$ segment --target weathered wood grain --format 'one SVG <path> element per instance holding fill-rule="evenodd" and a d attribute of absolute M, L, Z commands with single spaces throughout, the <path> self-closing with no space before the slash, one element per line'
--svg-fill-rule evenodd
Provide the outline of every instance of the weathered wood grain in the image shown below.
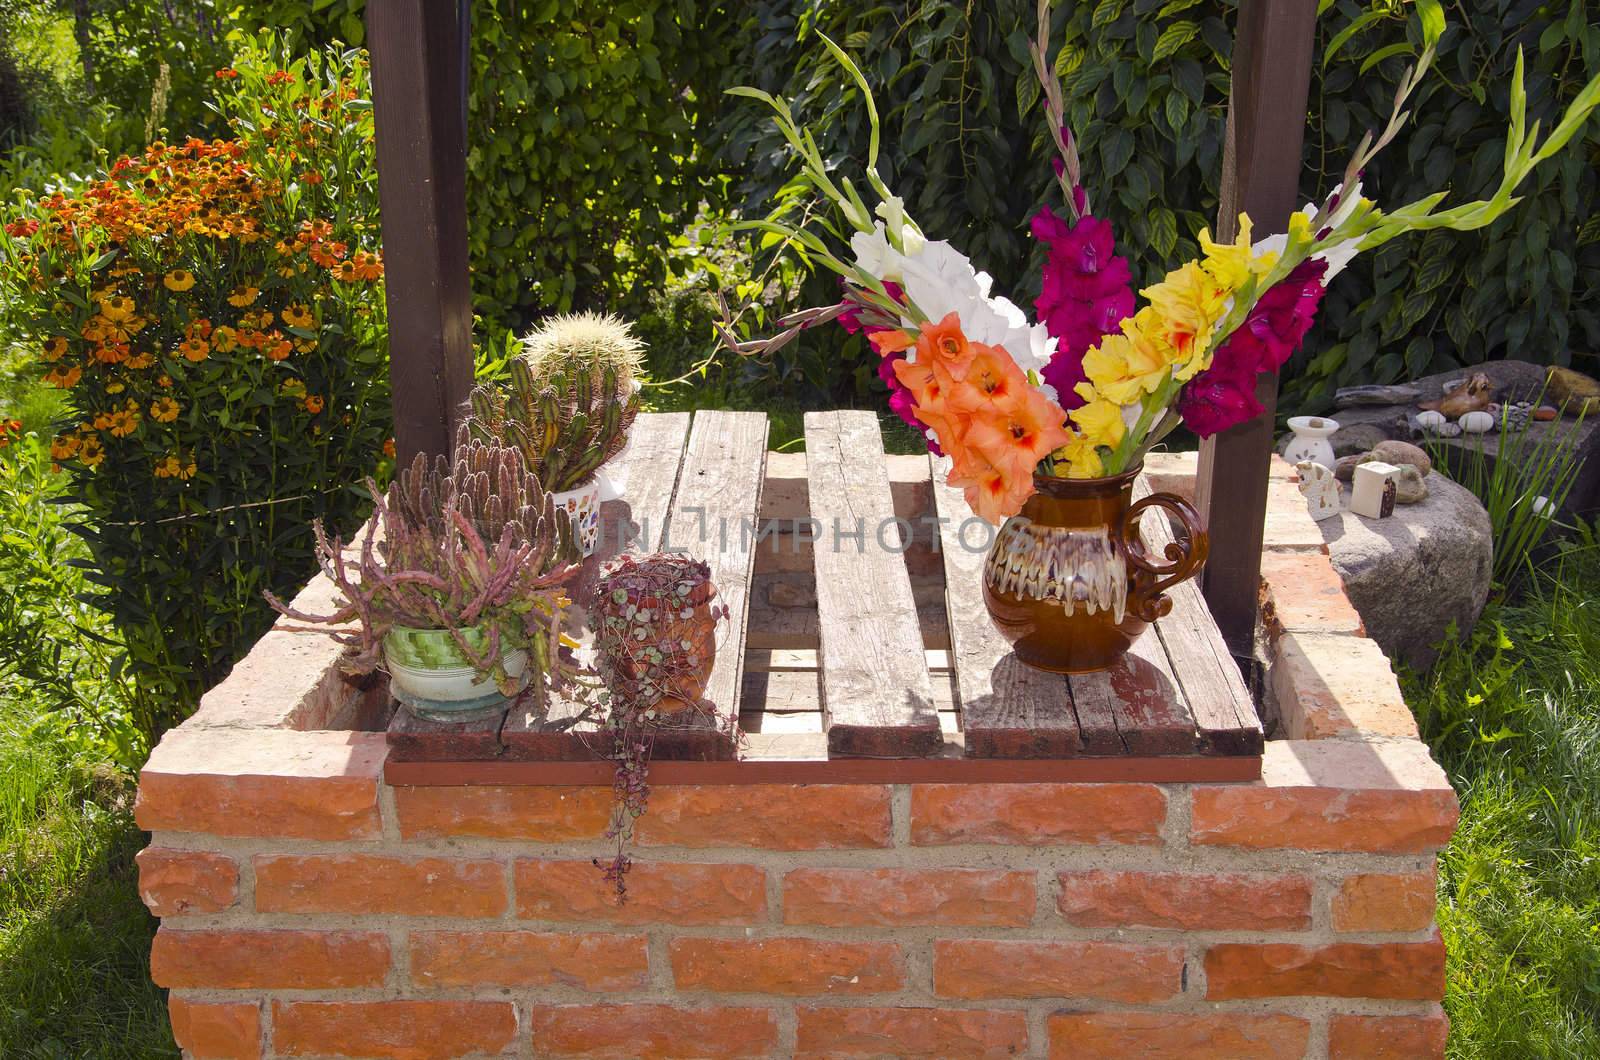
<path fill-rule="evenodd" d="M 387 744 L 390 757 L 398 761 L 445 761 L 491 759 L 500 754 L 499 736 L 505 715 L 463 723 L 446 723 L 429 721 L 412 715 L 403 705 L 395 710 L 387 728 Z"/>
<path fill-rule="evenodd" d="M 950 464 L 947 458 L 931 458 L 934 501 L 940 529 L 946 584 L 946 613 L 949 617 L 950 657 L 956 678 L 967 755 L 975 757 L 1063 757 L 1086 752 L 1111 753 L 1122 749 L 1109 713 L 1104 719 L 1104 729 L 1094 728 L 1097 750 L 1086 747 L 1066 678 L 1030 668 L 1015 657 L 1009 644 L 989 621 L 982 597 L 981 580 L 985 553 L 971 550 L 961 541 L 961 526 L 974 516 L 961 491 L 946 484 Z"/>
<path fill-rule="evenodd" d="M 879 543 L 879 529 L 892 525 L 895 514 L 876 415 L 865 411 L 808 412 L 805 417 L 809 511 L 824 529 L 814 551 L 821 674 L 830 754 L 845 756 L 918 756 L 937 752 L 942 742 L 909 575 L 900 555 Z"/>
<path fill-rule="evenodd" d="M 729 617 L 719 635 L 718 651 L 703 697 L 725 715 L 737 717 L 753 576 L 755 526 L 764 480 L 768 424 L 765 414 L 752 412 L 698 411 L 695 415 L 662 547 L 681 550 L 707 563 L 720 600 L 728 609 Z"/>
<path fill-rule="evenodd" d="M 1170 659 L 1196 727 L 1198 751 L 1203 754 L 1236 755 L 1260 755 L 1264 747 L 1263 731 L 1251 695 L 1194 579 L 1190 579 L 1166 591 L 1174 603 L 1171 612 L 1154 625 Z M 1159 556 L 1175 537 L 1167 520 L 1161 513 L 1152 511 L 1141 520 L 1141 533 L 1150 552 Z M 1136 481 L 1134 495 L 1137 500 L 1151 492 L 1144 476 Z"/>
<path fill-rule="evenodd" d="M 1163 645 L 1153 627 L 1136 639 L 1127 654 L 1106 670 L 1069 677 L 1075 703 L 1094 711 L 1097 725 L 1103 725 L 1103 715 L 1109 712 L 1122 748 L 1131 755 L 1193 754 L 1197 750 L 1195 725 Z M 1104 744 L 1117 747 L 1106 738 Z"/>

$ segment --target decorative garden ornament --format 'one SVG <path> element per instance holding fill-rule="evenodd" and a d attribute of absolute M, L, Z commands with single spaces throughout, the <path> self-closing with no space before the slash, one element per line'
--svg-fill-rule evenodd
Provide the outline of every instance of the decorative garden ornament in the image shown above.
<path fill-rule="evenodd" d="M 1332 434 L 1338 430 L 1341 425 L 1336 421 L 1325 417 L 1302 416 L 1290 418 L 1287 423 L 1294 435 L 1284 453 L 1284 458 L 1291 463 L 1310 461 L 1331 469 L 1336 463 L 1336 456 L 1330 440 Z"/>
<path fill-rule="evenodd" d="M 1324 465 L 1311 461 L 1300 461 L 1295 466 L 1300 478 L 1298 489 L 1306 499 L 1309 513 L 1314 520 L 1319 521 L 1333 517 L 1340 513 L 1340 489 L 1334 472 Z"/>
<path fill-rule="evenodd" d="M 1357 466 L 1354 471 L 1350 510 L 1357 515 L 1369 518 L 1384 518 L 1392 515 L 1396 492 L 1395 479 L 1401 472 L 1401 467 L 1379 461 L 1370 461 Z"/>
<path fill-rule="evenodd" d="M 1469 412 L 1486 410 L 1493 398 L 1494 385 L 1485 373 L 1477 372 L 1469 376 L 1462 382 L 1452 388 L 1440 399 L 1424 403 L 1419 406 L 1422 410 L 1438 412 L 1450 421 L 1458 420 Z"/>
<path fill-rule="evenodd" d="M 990 547 L 984 570 L 983 595 L 990 617 L 1024 663 L 1051 672 L 1078 673 L 1104 669 L 1116 663 L 1146 627 L 1172 609 L 1164 590 L 1197 573 L 1208 555 L 1209 539 L 1193 506 L 1175 495 L 1157 492 L 1134 503 L 1130 494 L 1142 465 L 1115 476 L 1092 479 L 1066 479 L 1040 474 L 1020 513 L 1006 520 Z M 1181 527 L 1181 540 L 1166 547 L 1165 564 L 1148 554 L 1139 533 L 1139 517 L 1152 507 L 1171 511 Z"/>

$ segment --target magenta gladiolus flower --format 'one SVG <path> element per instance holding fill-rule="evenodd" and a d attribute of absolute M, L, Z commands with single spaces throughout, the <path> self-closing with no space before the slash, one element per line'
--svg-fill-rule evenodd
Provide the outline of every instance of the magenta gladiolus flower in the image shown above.
<path fill-rule="evenodd" d="M 1196 376 L 1181 391 L 1177 407 L 1184 423 L 1200 437 L 1205 438 L 1251 419 L 1265 411 L 1255 396 L 1256 373 L 1247 371 L 1223 371 L 1214 366 Z"/>
<path fill-rule="evenodd" d="M 1327 269 L 1326 261 L 1310 258 L 1296 267 L 1287 277 L 1264 293 L 1243 322 L 1216 351 L 1211 366 L 1188 383 L 1181 393 L 1177 408 L 1186 425 L 1202 438 L 1250 420 L 1264 410 L 1254 396 L 1257 374 L 1279 370 L 1300 345 L 1313 323 L 1324 289 L 1320 282 Z"/>
<path fill-rule="evenodd" d="M 1117 329 L 1123 319 L 1133 314 L 1135 301 L 1131 285 L 1131 270 L 1126 260 L 1116 255 L 1113 231 L 1109 222 L 1084 215 L 1075 225 L 1044 207 L 1032 218 L 1031 227 L 1035 237 L 1048 245 L 1048 255 L 1042 271 L 1042 290 L 1034 305 L 1050 334 L 1057 339 L 1057 350 L 1043 373 L 1044 381 L 1054 387 L 1064 408 L 1071 410 L 1083 403 L 1073 388 L 1084 379 L 1082 357 L 1102 336 Z"/>

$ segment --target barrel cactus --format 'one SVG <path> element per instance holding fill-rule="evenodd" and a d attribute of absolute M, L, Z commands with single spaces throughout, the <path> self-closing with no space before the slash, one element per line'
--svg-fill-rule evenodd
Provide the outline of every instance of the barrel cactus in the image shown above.
<path fill-rule="evenodd" d="M 535 379 L 543 381 L 558 373 L 570 372 L 582 366 L 602 370 L 608 367 L 615 368 L 619 376 L 631 384 L 642 374 L 645 344 L 633 335 L 630 325 L 618 316 L 587 312 L 575 314 L 561 314 L 550 318 L 522 339 L 523 355 Z"/>

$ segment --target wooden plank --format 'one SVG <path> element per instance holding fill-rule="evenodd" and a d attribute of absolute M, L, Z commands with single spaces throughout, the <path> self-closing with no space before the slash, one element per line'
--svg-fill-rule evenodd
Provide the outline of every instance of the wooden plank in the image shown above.
<path fill-rule="evenodd" d="M 469 4 L 426 0 L 387 0 L 366 6 L 384 259 L 394 428 L 398 467 L 408 467 L 415 453 L 449 454 L 455 425 L 473 381 L 472 324 L 466 208 L 466 76 L 463 63 Z"/>
<path fill-rule="evenodd" d="M 819 667 L 816 649 L 806 648 L 761 648 L 747 647 L 745 673 L 761 672 L 817 671 Z M 930 673 L 946 672 L 951 669 L 949 652 L 941 649 L 925 649 L 924 658 Z"/>
<path fill-rule="evenodd" d="M 751 597 L 755 540 L 754 528 L 764 480 L 768 426 L 765 414 L 756 412 L 700 411 L 696 413 L 661 547 L 682 550 L 708 564 L 719 598 L 729 611 L 704 696 L 722 713 L 737 718 L 745 651 L 745 633 Z"/>
<path fill-rule="evenodd" d="M 1309 1 L 1241 0 L 1231 67 L 1232 87 L 1224 152 L 1218 223 L 1219 239 L 1233 240 L 1241 210 L 1255 222 L 1256 238 L 1284 231 L 1291 213 L 1301 204 L 1299 181 L 1318 5 Z M 1258 600 L 1260 561 L 1267 496 L 1267 474 L 1273 445 L 1277 384 L 1275 373 L 1259 377 L 1256 395 L 1264 410 L 1254 419 L 1202 442 L 1196 490 L 1197 508 L 1212 530 L 1212 552 L 1203 576 L 1204 595 L 1233 655 L 1248 657 L 1252 649 Z"/>
<path fill-rule="evenodd" d="M 464 723 L 443 723 L 417 718 L 402 706 L 395 710 L 387 728 L 386 740 L 390 757 L 399 761 L 446 761 L 497 758 L 501 751 L 499 736 L 506 715 Z"/>
<path fill-rule="evenodd" d="M 1197 746 L 1195 725 L 1163 645 L 1153 627 L 1136 639 L 1127 654 L 1106 670 L 1069 677 L 1075 703 L 1092 704 L 1111 715 L 1125 752 L 1134 755 L 1194 754 Z"/>
<path fill-rule="evenodd" d="M 1182 688 L 1197 731 L 1197 750 L 1203 754 L 1234 755 L 1260 755 L 1265 737 L 1252 698 L 1237 664 L 1192 578 L 1166 591 L 1173 602 L 1173 610 L 1154 627 L 1171 661 L 1176 679 Z M 1157 511 L 1141 519 L 1141 533 L 1150 552 L 1159 556 L 1175 538 L 1166 517 Z M 1136 500 L 1150 493 L 1146 476 L 1140 476 L 1133 489 Z"/>
<path fill-rule="evenodd" d="M 814 550 L 823 696 L 830 754 L 845 756 L 913 756 L 935 753 L 942 741 L 909 576 L 902 557 L 878 544 L 879 529 L 892 524 L 895 515 L 876 414 L 866 411 L 807 412 L 805 422 L 810 515 L 824 527 Z"/>
<path fill-rule="evenodd" d="M 978 783 L 1226 783 L 1258 781 L 1262 775 L 1260 756 L 1077 757 L 1048 759 L 963 758 L 959 741 L 947 740 L 941 753 L 935 757 L 886 759 L 827 757 L 824 734 L 750 734 L 748 752 L 738 761 L 693 762 L 660 760 L 651 765 L 651 785 Z M 390 785 L 441 786 L 498 785 L 565 786 L 610 785 L 612 768 L 608 762 L 531 762 L 500 760 L 477 762 L 386 762 L 385 779 Z"/>
<path fill-rule="evenodd" d="M 946 613 L 949 617 L 950 657 L 955 673 L 967 754 L 976 757 L 1024 757 L 1053 758 L 1084 753 L 1111 753 L 1123 750 L 1109 713 L 1102 720 L 1091 712 L 1089 728 L 1081 728 L 1066 678 L 1028 667 L 1017 660 L 1009 645 L 988 619 L 980 590 L 985 553 L 969 549 L 961 540 L 961 527 L 974 517 L 961 492 L 947 485 L 949 459 L 932 457 L 931 470 L 936 513 L 939 518 L 946 587 Z M 1093 736 L 1094 745 L 1086 748 L 1084 739 Z"/>
<path fill-rule="evenodd" d="M 631 444 L 619 458 L 616 479 L 621 482 L 622 497 L 602 503 L 596 556 L 586 561 L 578 584 L 571 592 L 575 599 L 585 599 L 600 565 L 629 545 L 639 550 L 659 548 L 662 541 L 689 429 L 688 413 L 638 415 L 630 432 Z M 502 754 L 511 759 L 581 761 L 593 758 L 601 748 L 598 741 L 599 723 L 571 700 L 558 694 L 545 704 L 530 697 L 513 709 L 501 731 Z M 676 747 L 671 741 L 662 750 Z"/>

